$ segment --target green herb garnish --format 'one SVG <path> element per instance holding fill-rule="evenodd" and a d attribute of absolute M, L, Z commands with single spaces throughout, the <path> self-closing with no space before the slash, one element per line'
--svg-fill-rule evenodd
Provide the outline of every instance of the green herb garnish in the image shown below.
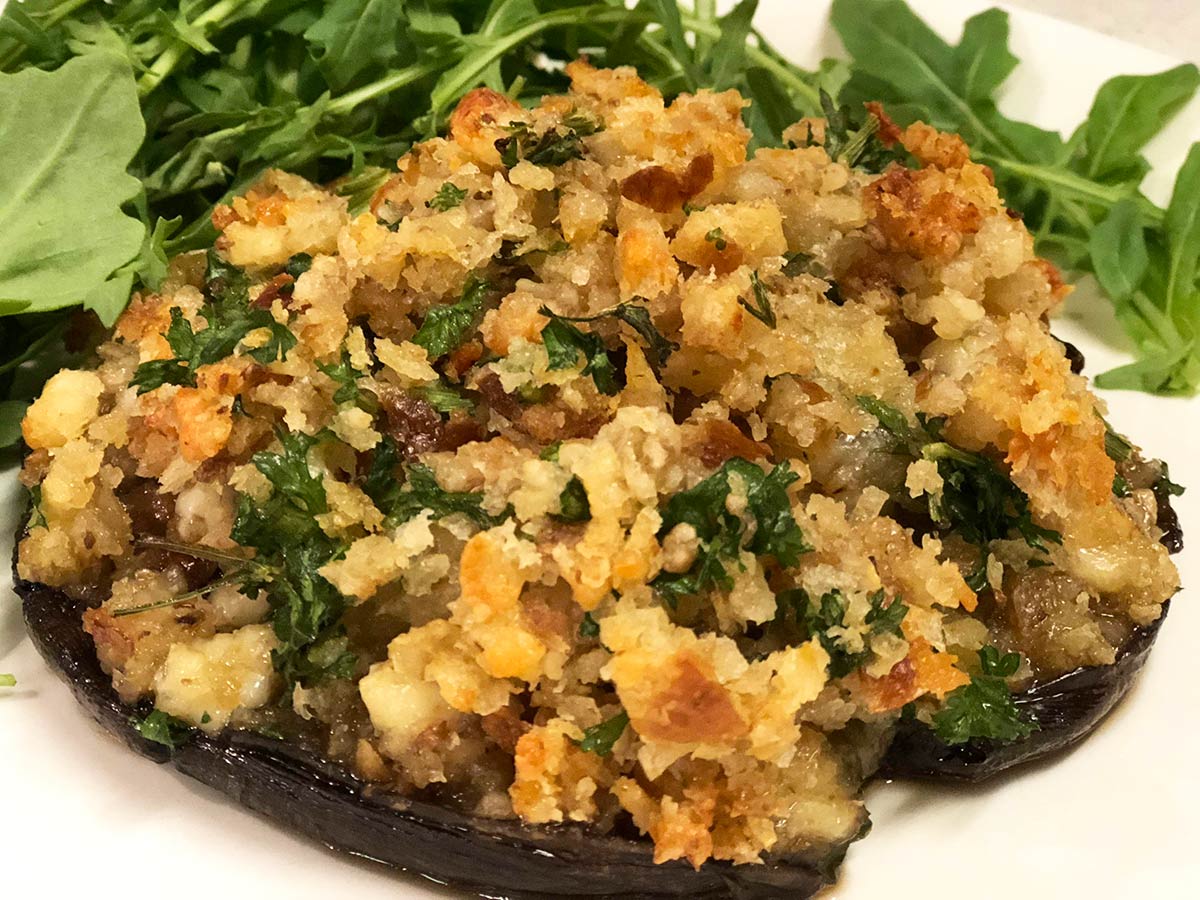
<path fill-rule="evenodd" d="M 793 622 L 810 638 L 815 637 L 829 655 L 829 675 L 833 678 L 842 678 L 859 668 L 871 658 L 870 637 L 886 633 L 902 636 L 901 624 L 909 608 L 897 597 L 888 605 L 883 605 L 887 595 L 881 589 L 870 596 L 870 609 L 864 621 L 870 626 L 868 633 L 863 636 L 863 649 L 856 651 L 847 650 L 843 637 L 832 634 L 830 630 L 845 627 L 846 600 L 840 591 L 834 590 L 823 594 L 819 602 L 814 603 L 803 589 L 796 588 L 782 592 L 777 597 L 776 622 Z"/>
<path fill-rule="evenodd" d="M 759 278 L 757 271 L 751 273 L 751 284 L 754 300 L 753 305 L 744 298 L 739 298 L 739 303 L 753 316 L 768 327 L 774 329 L 777 323 L 776 316 L 771 304 L 769 295 Z"/>
<path fill-rule="evenodd" d="M 426 202 L 426 207 L 441 212 L 447 211 L 460 205 L 466 197 L 468 191 L 459 188 L 450 181 L 442 184 L 432 199 Z"/>
<path fill-rule="evenodd" d="M 188 723 L 155 708 L 142 719 L 135 718 L 130 720 L 130 724 L 144 739 L 167 747 L 174 750 L 179 748 L 188 742 L 195 733 L 195 729 Z"/>
<path fill-rule="evenodd" d="M 876 137 L 880 124 L 878 117 L 869 112 L 861 122 L 856 122 L 849 106 L 837 106 L 828 92 L 821 89 L 820 102 L 826 120 L 825 129 L 824 148 L 830 158 L 852 168 L 856 167 L 872 173 L 880 173 L 890 162 L 900 160 L 904 154 L 885 147 Z"/>
<path fill-rule="evenodd" d="M 745 459 L 736 458 L 728 461 L 715 473 L 692 488 L 672 496 L 664 510 L 659 536 L 664 537 L 679 524 L 686 523 L 694 528 L 701 544 L 697 559 L 685 573 L 662 573 L 651 583 L 673 607 L 681 596 L 698 594 L 713 588 L 730 589 L 733 582 L 726 568 L 727 562 L 735 560 L 743 546 L 752 553 L 773 557 L 784 566 L 794 566 L 802 554 L 811 550 L 795 520 L 786 488 L 799 479 L 784 462 L 767 472 Z M 741 479 L 746 493 L 747 512 L 755 525 L 752 536 L 746 539 L 747 529 L 742 518 L 731 514 L 726 507 L 732 475 Z"/>
<path fill-rule="evenodd" d="M 358 380 L 365 374 L 354 368 L 350 360 L 350 353 L 344 349 L 337 363 L 324 364 L 318 363 L 318 367 L 322 373 L 329 377 L 338 385 L 332 398 L 335 404 L 351 403 L 360 404 L 368 394 L 359 387 Z M 372 399 L 371 406 L 376 405 Z"/>
<path fill-rule="evenodd" d="M 472 273 L 467 279 L 459 301 L 453 304 L 435 306 L 428 311 L 419 329 L 412 339 L 414 343 L 426 349 L 430 363 L 436 361 L 459 347 L 476 324 L 490 286 L 486 280 Z"/>
<path fill-rule="evenodd" d="M 582 354 L 585 363 L 580 375 L 591 376 L 597 390 L 606 395 L 615 395 L 621 388 L 618 371 L 606 348 L 603 340 L 598 334 L 582 331 L 569 320 L 554 313 L 548 307 L 543 306 L 538 311 L 550 320 L 542 330 L 541 335 L 548 359 L 548 367 L 551 371 L 575 368 Z"/>
<path fill-rule="evenodd" d="M 595 638 L 599 636 L 600 632 L 600 626 L 589 612 L 585 612 L 580 624 L 578 631 L 579 636 L 585 638 Z"/>
<path fill-rule="evenodd" d="M 231 537 L 238 543 L 258 551 L 240 578 L 244 588 L 264 591 L 271 608 L 271 621 L 280 646 L 272 652 L 273 664 L 289 684 L 299 683 L 307 687 L 328 678 L 347 677 L 357 660 L 341 643 L 338 653 L 328 652 L 339 645 L 342 635 L 338 620 L 350 604 L 318 571 L 344 551 L 344 546 L 325 535 L 314 518 L 329 509 L 322 481 L 309 467 L 308 455 L 321 438 L 281 430 L 278 435 L 282 452 L 258 452 L 250 460 L 273 485 L 273 494 L 261 504 L 241 494 Z"/>
<path fill-rule="evenodd" d="M 591 316 L 561 316 L 548 311 L 548 307 L 542 307 L 538 312 L 550 318 L 572 323 L 588 323 L 610 318 L 623 322 L 631 327 L 642 339 L 646 347 L 650 351 L 649 360 L 657 369 L 665 365 L 671 353 L 678 348 L 678 344 L 665 337 L 654 324 L 648 308 L 644 303 L 631 301 L 622 303 Z"/>
<path fill-rule="evenodd" d="M 576 523 L 591 520 L 591 514 L 590 505 L 585 487 L 580 479 L 573 475 L 560 495 L 559 501 L 560 507 L 559 512 L 551 516 L 557 520 L 569 523 Z"/>
<path fill-rule="evenodd" d="M 244 273 L 225 262 L 213 251 L 209 251 L 206 284 L 210 299 L 200 310 L 208 326 L 196 332 L 179 308 L 172 308 L 170 325 L 164 335 L 174 355 L 170 359 L 148 361 L 139 365 L 131 381 L 142 394 L 166 384 L 195 386 L 198 367 L 219 361 L 230 355 L 250 332 L 266 328 L 270 337 L 265 344 L 247 351 L 248 355 L 264 365 L 284 357 L 296 343 L 296 338 L 288 328 L 276 321 L 268 310 L 249 306 L 248 283 Z"/>
<path fill-rule="evenodd" d="M 979 651 L 980 673 L 972 677 L 970 684 L 959 687 L 946 697 L 944 707 L 933 716 L 933 728 L 938 737 L 949 745 L 961 744 L 976 738 L 984 738 L 1008 743 L 1026 737 L 1038 728 L 1037 723 L 1025 717 L 1013 701 L 1006 679 L 1014 674 L 1020 666 L 1021 656 L 1017 653 L 1001 654 L 995 647 L 987 646 Z"/>
<path fill-rule="evenodd" d="M 443 380 L 439 380 L 415 389 L 417 394 L 439 412 L 444 413 L 450 413 L 458 410 L 469 411 L 474 409 L 475 403 L 464 394 L 462 389 Z"/>
<path fill-rule="evenodd" d="M 969 542 L 983 548 L 992 541 L 1006 538 L 1016 531 L 1032 548 L 1048 553 L 1046 542 L 1062 543 L 1059 532 L 1039 526 L 1032 520 L 1028 496 L 1019 488 L 987 457 L 957 448 L 942 439 L 938 421 L 919 419 L 916 426 L 911 424 L 900 410 L 875 397 L 861 396 L 856 399 L 860 407 L 877 419 L 881 427 L 891 434 L 909 454 L 936 462 L 944 487 L 939 496 L 927 496 L 929 516 L 937 525 L 954 530 Z"/>
<path fill-rule="evenodd" d="M 584 113 L 576 111 L 569 114 L 557 125 L 540 134 L 533 133 L 526 122 L 517 122 L 508 126 L 509 135 L 496 141 L 496 148 L 500 152 L 502 164 L 511 169 L 521 160 L 540 166 L 552 167 L 561 165 L 571 160 L 583 158 L 583 138 L 603 130 L 603 125 Z"/>
<path fill-rule="evenodd" d="M 414 463 L 403 468 L 403 478 L 397 477 L 401 460 L 397 446 L 390 437 L 385 436 L 375 448 L 372 464 L 363 481 L 362 488 L 386 517 L 389 524 L 398 525 L 415 517 L 425 510 L 430 511 L 435 519 L 457 514 L 463 515 L 480 528 L 485 529 L 499 524 L 511 515 L 511 509 L 507 509 L 497 516 L 492 516 L 482 508 L 483 494 L 473 492 L 453 492 L 444 490 L 439 486 L 432 470 L 426 464 Z"/>
<path fill-rule="evenodd" d="M 727 242 L 720 227 L 717 227 L 712 229 L 705 234 L 705 240 L 713 244 L 717 251 L 722 252 L 727 248 Z"/>
<path fill-rule="evenodd" d="M 622 711 L 608 720 L 584 730 L 584 735 L 578 744 L 582 750 L 602 756 L 610 755 L 615 744 L 624 732 L 629 723 L 628 713 Z"/>

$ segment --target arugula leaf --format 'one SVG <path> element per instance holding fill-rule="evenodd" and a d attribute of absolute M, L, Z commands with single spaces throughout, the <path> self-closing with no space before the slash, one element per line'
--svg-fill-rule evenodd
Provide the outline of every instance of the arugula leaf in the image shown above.
<path fill-rule="evenodd" d="M 365 70 L 374 66 L 386 66 L 397 51 L 397 31 L 401 18 L 402 6 L 390 0 L 342 0 L 327 5 L 322 15 L 304 31 L 304 38 L 314 47 L 317 64 L 334 87 L 343 87 L 353 82 Z"/>
<path fill-rule="evenodd" d="M 1141 214 L 1133 200 L 1125 199 L 1115 204 L 1101 223 L 1093 230 L 1088 242 L 1088 251 L 1094 264 L 1096 278 L 1102 288 L 1119 307 L 1131 299 L 1144 279 L 1150 264 Z"/>
<path fill-rule="evenodd" d="M 1000 654 L 995 647 L 987 646 L 979 651 L 980 673 L 973 676 L 970 683 L 956 689 L 947 696 L 943 708 L 933 716 L 933 728 L 938 737 L 947 744 L 958 745 L 979 737 L 1008 743 L 1023 738 L 1039 728 L 1037 723 L 1025 717 L 1013 701 L 1006 680 L 1017 671 L 1021 660 L 1020 653 Z"/>
<path fill-rule="evenodd" d="M 460 205 L 466 197 L 468 191 L 459 188 L 450 182 L 446 182 L 439 189 L 432 199 L 426 202 L 426 206 L 440 212 L 445 212 Z"/>
<path fill-rule="evenodd" d="M 436 306 L 430 309 L 412 341 L 427 350 L 430 363 L 440 359 L 461 345 L 477 321 L 490 286 L 486 280 L 472 273 L 467 279 L 459 301 L 453 304 Z"/>
<path fill-rule="evenodd" d="M 1139 151 L 1200 87 L 1200 70 L 1190 63 L 1153 75 L 1116 77 L 1101 87 L 1084 124 L 1067 142 L 1056 133 L 1005 118 L 997 109 L 994 96 L 1016 63 L 1009 49 L 1007 15 L 996 9 L 968 19 L 958 46 L 949 45 L 923 23 L 902 0 L 833 0 L 832 20 L 854 61 L 854 74 L 840 97 L 845 102 L 881 99 L 899 122 L 923 121 L 965 137 L 975 158 L 993 168 L 1001 195 L 1022 211 L 1039 250 L 1073 269 L 1094 273 L 1114 304 L 1118 320 L 1137 346 L 1139 359 L 1096 378 L 1099 387 L 1191 394 L 1200 386 L 1200 350 L 1195 343 L 1200 296 L 1196 281 L 1200 242 L 1195 210 L 1200 201 L 1200 144 L 1195 147 L 1179 174 L 1169 210 L 1163 211 L 1143 197 L 1140 186 L 1148 167 Z"/>
<path fill-rule="evenodd" d="M 615 744 L 624 732 L 629 723 L 628 713 L 622 711 L 608 720 L 584 730 L 584 735 L 577 745 L 584 751 L 603 756 L 610 755 Z"/>
<path fill-rule="evenodd" d="M 146 226 L 121 210 L 139 194 L 139 181 L 125 172 L 146 133 L 129 64 L 113 55 L 98 53 L 74 58 L 52 73 L 33 69 L 0 76 L 0 107 L 19 118 L 0 131 L 0 157 L 5 160 L 0 176 L 0 297 L 28 311 L 53 310 L 100 296 L 116 271 L 140 252 Z M 128 298 L 129 277 L 116 286 L 126 295 L 118 304 L 89 302 L 110 326 Z"/>
<path fill-rule="evenodd" d="M 564 522 L 573 523 L 587 521 L 591 519 L 590 505 L 585 487 L 582 482 L 577 476 L 573 476 L 560 494 L 560 511 L 551 517 Z"/>
<path fill-rule="evenodd" d="M 22 437 L 21 424 L 29 405 L 26 401 L 16 400 L 5 400 L 0 402 L 0 447 L 6 447 L 17 443 Z"/>
<path fill-rule="evenodd" d="M 167 747 L 173 750 L 180 748 L 190 740 L 195 733 L 195 729 L 186 722 L 155 708 L 142 719 L 134 718 L 129 722 L 144 739 Z"/>
<path fill-rule="evenodd" d="M 1138 156 L 1144 145 L 1160 131 L 1165 121 L 1170 119 L 1196 92 L 1200 84 L 1200 71 L 1194 65 L 1184 64 L 1157 74 L 1145 76 L 1117 76 L 1104 83 L 1098 91 L 1083 127 L 1085 154 L 1081 163 L 1084 173 L 1092 179 L 1103 180 L 1127 174 L 1131 167 L 1139 178 L 1145 168 Z"/>

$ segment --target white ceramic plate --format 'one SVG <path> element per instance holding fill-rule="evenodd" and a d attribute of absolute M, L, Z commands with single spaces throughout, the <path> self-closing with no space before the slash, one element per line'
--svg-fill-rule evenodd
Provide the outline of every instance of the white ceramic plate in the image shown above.
<path fill-rule="evenodd" d="M 1200 614 L 1188 589 L 1178 596 L 1141 681 L 1118 711 L 1085 743 L 1065 756 L 980 789 L 876 784 L 867 795 L 875 829 L 850 849 L 840 883 L 824 896 L 841 900 L 928 898 L 1180 898 L 1200 896 L 1200 855 L 1196 854 L 1200 688 L 1193 651 Z M 0 695 L 0 888 L 5 896 L 114 896 L 117 892 L 189 900 L 193 898 L 421 898 L 447 895 L 427 883 L 337 855 L 276 828 L 190 780 L 142 760 L 100 733 L 29 646 L 5 570 L 0 583 L 0 671 L 16 673 L 20 684 Z M 1167 57 L 1036 14 L 1012 10 L 1013 47 L 1023 62 L 1011 80 L 1003 105 L 1008 113 L 1068 132 L 1082 118 L 1098 85 L 1112 74 L 1154 72 L 1176 63 Z M 1108 392 L 1112 421 L 1150 452 L 1169 461 L 1176 480 L 1194 487 L 1177 505 L 1189 542 L 1200 540 L 1200 402 Z M 825 25 L 827 3 L 762 0 L 758 22 L 781 49 L 805 66 L 841 50 Z M 1055 330 L 1082 348 L 1091 374 L 1128 360 L 1128 349 L 1105 304 L 1084 286 L 1071 299 Z M 1148 185 L 1153 198 L 1161 202 L 1190 142 L 1200 136 L 1200 104 L 1193 104 L 1149 150 L 1157 168 Z M 992 4 L 974 0 L 914 0 L 916 9 L 947 36 L 956 36 L 964 18 Z M 21 493 L 11 470 L 0 476 L 0 560 L 7 560 Z M 1185 585 L 1200 584 L 1196 555 L 1187 551 L 1177 558 Z"/>

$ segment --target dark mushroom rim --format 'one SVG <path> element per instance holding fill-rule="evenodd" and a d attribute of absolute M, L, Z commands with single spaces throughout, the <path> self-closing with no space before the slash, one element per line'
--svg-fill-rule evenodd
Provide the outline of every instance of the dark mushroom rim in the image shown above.
<path fill-rule="evenodd" d="M 632 897 L 761 900 L 783 897 L 808 898 L 833 881 L 849 842 L 756 865 L 707 863 L 698 870 L 681 861 L 655 865 L 650 842 L 596 834 L 580 826 L 530 827 L 516 822 L 475 817 L 427 802 L 406 799 L 373 788 L 336 765 L 285 741 L 246 731 L 229 730 L 212 736 L 199 733 L 175 751 L 143 739 L 130 723 L 137 711 L 119 700 L 99 664 L 91 638 L 81 629 L 82 604 L 47 586 L 16 579 L 15 590 L 22 598 L 26 626 L 38 651 L 70 687 L 78 702 L 108 731 L 138 753 L 158 763 L 169 764 L 288 829 L 342 851 L 492 898 L 627 900 Z"/>

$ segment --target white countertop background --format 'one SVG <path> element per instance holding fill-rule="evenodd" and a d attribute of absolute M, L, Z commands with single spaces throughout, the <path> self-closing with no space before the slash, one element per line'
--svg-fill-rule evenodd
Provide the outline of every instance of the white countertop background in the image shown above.
<path fill-rule="evenodd" d="M 1185 60 L 1200 61 L 1200 0 L 1005 0 L 1010 4 L 1023 7 L 1081 25 Z"/>

